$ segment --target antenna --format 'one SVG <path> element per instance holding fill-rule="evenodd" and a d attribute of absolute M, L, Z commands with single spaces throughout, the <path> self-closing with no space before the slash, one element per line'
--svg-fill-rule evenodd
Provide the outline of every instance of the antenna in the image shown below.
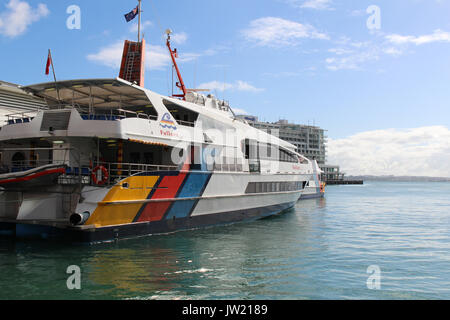
<path fill-rule="evenodd" d="M 173 33 L 171 29 L 167 29 L 165 32 L 167 36 L 166 46 L 168 47 L 172 61 L 174 67 L 176 71 L 179 82 L 176 83 L 176 86 L 183 92 L 182 94 L 172 95 L 175 97 L 179 97 L 185 100 L 185 98 L 187 91 L 183 80 L 177 64 L 175 59 L 178 57 L 177 49 L 172 50 L 171 48 L 170 41 L 172 32 Z"/>
<path fill-rule="evenodd" d="M 193 87 L 196 88 L 196 81 L 197 65 L 197 57 L 194 62 L 195 63 L 194 66 L 194 80 Z"/>
<path fill-rule="evenodd" d="M 225 95 L 226 79 L 226 68 L 224 65 L 224 75 L 223 88 L 223 92 L 222 90 L 223 96 L 224 101 L 225 99 Z"/>

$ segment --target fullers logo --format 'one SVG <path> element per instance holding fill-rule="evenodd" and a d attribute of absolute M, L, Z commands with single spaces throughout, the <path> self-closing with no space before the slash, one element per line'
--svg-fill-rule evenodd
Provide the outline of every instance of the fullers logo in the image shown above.
<path fill-rule="evenodd" d="M 176 130 L 177 128 L 175 123 L 171 118 L 169 113 L 165 113 L 162 118 L 160 122 L 160 126 L 163 128 L 171 129 Z"/>

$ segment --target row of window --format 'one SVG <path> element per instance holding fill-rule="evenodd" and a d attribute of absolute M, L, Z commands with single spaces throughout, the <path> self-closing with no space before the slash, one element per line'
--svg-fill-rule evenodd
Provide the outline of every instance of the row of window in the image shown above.
<path fill-rule="evenodd" d="M 244 150 L 245 158 L 251 160 L 269 160 L 285 162 L 298 163 L 299 161 L 298 157 L 294 154 L 286 150 L 280 148 L 271 144 L 261 143 L 255 140 L 245 139 Z"/>
<path fill-rule="evenodd" d="M 277 192 L 296 191 L 304 189 L 306 182 L 296 181 L 298 182 L 250 182 L 247 187 L 245 192 L 246 194 L 265 193 Z"/>
<path fill-rule="evenodd" d="M 171 102 L 167 100 L 163 100 L 163 103 L 165 106 L 169 111 L 178 124 L 185 126 L 189 126 L 194 127 L 196 121 L 197 121 L 199 114 L 196 112 L 189 109 L 183 107 L 175 103 Z"/>
<path fill-rule="evenodd" d="M 243 167 L 242 164 L 225 164 L 215 163 L 214 166 L 214 171 L 226 171 L 237 172 L 241 172 L 243 171 Z"/>

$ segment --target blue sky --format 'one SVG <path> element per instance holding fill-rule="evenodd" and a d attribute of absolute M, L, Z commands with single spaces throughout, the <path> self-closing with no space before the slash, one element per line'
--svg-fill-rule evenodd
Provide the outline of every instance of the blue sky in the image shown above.
<path fill-rule="evenodd" d="M 146 87 L 162 94 L 170 93 L 171 68 L 168 54 L 164 46 L 164 29 L 171 28 L 174 32 L 174 45 L 179 49 L 181 70 L 188 87 L 208 87 L 219 97 L 229 100 L 232 107 L 268 121 L 286 118 L 293 122 L 316 124 L 327 130 L 330 138 L 329 159 L 341 163 L 351 161 L 337 156 L 336 144 L 365 132 L 403 133 L 430 127 L 431 133 L 421 130 L 425 138 L 450 127 L 450 0 L 360 0 L 356 1 L 326 0 L 189 0 L 143 0 L 143 20 L 147 49 Z M 44 73 L 47 51 L 51 47 L 58 79 L 116 77 L 124 39 L 136 39 L 135 22 L 126 23 L 123 16 L 138 3 L 134 0 L 110 1 L 1 0 L 0 5 L 0 79 L 21 84 L 51 81 Z M 81 29 L 67 29 L 66 22 L 70 15 L 65 12 L 71 4 L 81 8 Z M 372 5 L 379 7 L 380 28 L 369 28 L 367 22 L 374 15 L 365 11 Z M 437 148 L 444 162 L 450 159 L 448 139 L 443 139 Z M 399 169 L 391 169 L 382 172 L 391 173 Z M 450 166 L 444 174 L 450 176 Z M 363 172 L 359 168 L 350 173 Z"/>

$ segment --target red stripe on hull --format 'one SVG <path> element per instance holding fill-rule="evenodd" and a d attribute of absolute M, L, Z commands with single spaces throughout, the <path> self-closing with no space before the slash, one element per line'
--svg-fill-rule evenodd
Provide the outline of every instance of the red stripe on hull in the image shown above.
<path fill-rule="evenodd" d="M 177 176 L 167 176 L 163 178 L 158 187 L 158 190 L 156 190 L 151 199 L 164 199 L 175 198 L 176 195 L 186 176 L 186 174 L 180 174 Z M 146 221 L 157 221 L 161 220 L 164 216 L 171 203 L 170 200 L 166 202 L 162 202 L 152 203 L 146 204 L 138 220 L 139 222 Z"/>

